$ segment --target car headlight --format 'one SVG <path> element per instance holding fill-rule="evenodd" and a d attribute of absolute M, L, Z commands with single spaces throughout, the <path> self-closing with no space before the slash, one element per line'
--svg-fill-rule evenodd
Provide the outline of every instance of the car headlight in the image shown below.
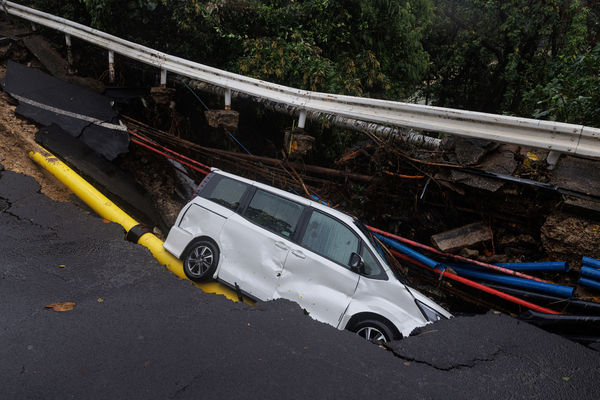
<path fill-rule="evenodd" d="M 438 321 L 443 319 L 447 319 L 446 317 L 431 307 L 422 302 L 418 300 L 414 300 L 419 308 L 427 320 L 433 322 Z"/>

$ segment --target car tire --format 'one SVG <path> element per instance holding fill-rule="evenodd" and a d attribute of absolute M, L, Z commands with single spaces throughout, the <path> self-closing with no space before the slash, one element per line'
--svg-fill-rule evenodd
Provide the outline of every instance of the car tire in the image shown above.
<path fill-rule="evenodd" d="M 212 241 L 205 239 L 199 239 L 191 242 L 182 255 L 183 269 L 186 276 L 191 280 L 197 282 L 211 278 L 215 272 L 219 259 L 219 252 L 216 245 Z"/>
<path fill-rule="evenodd" d="M 360 322 L 355 325 L 351 330 L 363 338 L 372 342 L 388 342 L 392 340 L 396 339 L 393 328 L 392 328 L 385 323 L 378 320 L 372 319 L 368 319 Z"/>

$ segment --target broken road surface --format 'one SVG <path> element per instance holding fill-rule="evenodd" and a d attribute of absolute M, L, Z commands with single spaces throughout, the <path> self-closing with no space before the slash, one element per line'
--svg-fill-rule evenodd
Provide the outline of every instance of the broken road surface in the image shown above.
<path fill-rule="evenodd" d="M 277 301 L 250 306 L 229 301 L 220 296 L 206 294 L 160 267 L 146 249 L 123 240 L 122 230 L 68 203 L 56 203 L 39 193 L 39 186 L 31 178 L 8 171 L 0 172 L 0 312 L 4 320 L 0 332 L 0 388 L 4 398 L 121 398 L 136 399 L 258 397 L 265 399 L 296 398 L 515 398 L 562 398 L 595 399 L 600 388 L 600 353 L 506 316 L 492 314 L 448 320 L 427 326 L 420 335 L 390 345 L 392 351 L 383 350 L 348 332 L 343 332 L 310 319 L 293 302 Z M 72 302 L 78 305 L 69 311 L 57 312 L 43 307 L 57 302 Z"/>

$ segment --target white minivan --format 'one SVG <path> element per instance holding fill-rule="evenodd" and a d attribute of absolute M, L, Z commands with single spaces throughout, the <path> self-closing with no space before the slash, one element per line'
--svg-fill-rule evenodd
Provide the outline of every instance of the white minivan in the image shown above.
<path fill-rule="evenodd" d="M 441 307 L 416 290 L 399 281 L 388 264 L 382 248 L 358 220 L 334 209 L 293 194 L 213 168 L 211 173 L 201 183 L 195 196 L 181 211 L 164 244 L 165 249 L 182 260 L 185 275 L 195 281 L 213 278 L 233 288 L 239 293 L 262 301 L 283 298 L 296 302 L 314 318 L 338 328 L 351 330 L 372 341 L 379 340 L 388 341 L 407 336 L 415 328 L 451 315 Z"/>

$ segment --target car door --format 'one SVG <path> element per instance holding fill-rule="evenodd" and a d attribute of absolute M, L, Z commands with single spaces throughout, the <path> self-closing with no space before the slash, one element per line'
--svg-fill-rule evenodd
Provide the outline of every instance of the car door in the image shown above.
<path fill-rule="evenodd" d="M 360 276 L 349 269 L 348 263 L 353 252 L 358 252 L 359 244 L 359 238 L 352 230 L 339 220 L 314 209 L 308 220 L 305 232 L 296 244 L 292 244 L 279 281 L 278 292 L 279 296 L 299 303 L 315 319 L 336 326 L 347 307 L 356 289 Z"/>
<path fill-rule="evenodd" d="M 276 285 L 292 244 L 291 239 L 297 227 L 305 207 L 303 205 L 262 189 L 256 189 L 242 215 L 235 214 L 228 218 L 221 232 L 221 243 L 223 243 L 223 255 L 226 259 L 217 277 L 231 285 L 239 285 L 240 289 L 261 300 L 269 300 L 276 297 Z"/>

